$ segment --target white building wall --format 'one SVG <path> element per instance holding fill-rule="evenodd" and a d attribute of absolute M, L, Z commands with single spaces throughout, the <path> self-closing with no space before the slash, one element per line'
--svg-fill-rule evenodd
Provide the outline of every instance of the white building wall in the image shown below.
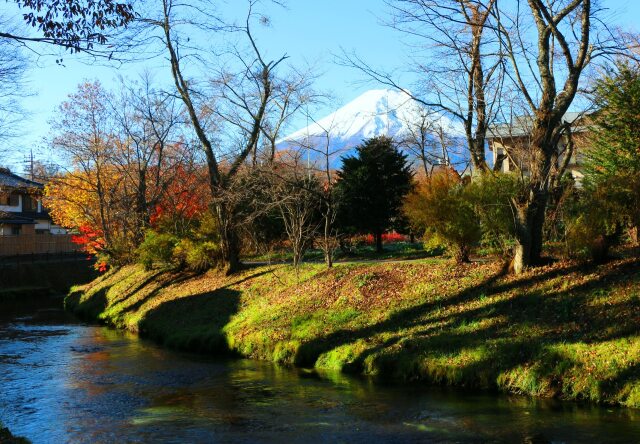
<path fill-rule="evenodd" d="M 0 205 L 0 211 L 11 212 L 22 212 L 22 208 L 23 204 L 22 199 L 22 195 L 18 195 L 18 206 Z"/>

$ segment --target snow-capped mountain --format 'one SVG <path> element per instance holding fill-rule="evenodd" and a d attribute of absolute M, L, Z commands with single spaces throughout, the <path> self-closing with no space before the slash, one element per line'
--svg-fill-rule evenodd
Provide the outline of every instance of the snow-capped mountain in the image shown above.
<path fill-rule="evenodd" d="M 415 127 L 421 116 L 421 108 L 406 92 L 388 89 L 375 89 L 366 92 L 336 111 L 281 139 L 278 143 L 279 148 L 285 149 L 290 146 L 312 146 L 319 150 L 326 152 L 328 142 L 328 151 L 336 161 L 341 156 L 352 152 L 353 148 L 369 138 L 385 135 L 396 140 L 401 140 L 408 134 L 411 127 Z M 439 123 L 449 133 L 459 133 L 459 129 L 445 117 L 439 117 Z"/>

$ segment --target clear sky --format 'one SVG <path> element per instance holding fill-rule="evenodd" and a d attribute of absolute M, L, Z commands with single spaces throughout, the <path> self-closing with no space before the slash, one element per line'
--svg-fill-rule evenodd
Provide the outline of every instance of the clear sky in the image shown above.
<path fill-rule="evenodd" d="M 341 49 L 358 52 L 359 56 L 373 65 L 390 69 L 401 66 L 407 55 L 407 49 L 398 33 L 380 24 L 389 14 L 383 0 L 289 0 L 287 9 L 273 8 L 269 14 L 273 25 L 269 28 L 259 28 L 257 34 L 261 47 L 266 48 L 272 59 L 286 52 L 295 65 L 313 64 L 322 74 L 315 85 L 318 90 L 330 91 L 340 103 L 346 103 L 368 89 L 375 88 L 376 84 L 363 82 L 363 77 L 357 70 L 336 65 L 334 61 L 334 54 L 340 53 Z M 85 79 L 98 79 L 106 86 L 114 85 L 117 76 L 136 77 L 148 64 L 158 79 L 169 79 L 169 69 L 160 59 L 146 64 L 135 64 L 116 67 L 92 66 L 80 63 L 73 55 L 65 55 L 63 66 L 56 65 L 54 56 L 42 58 L 30 70 L 30 88 L 35 94 L 22 100 L 30 114 L 24 125 L 24 136 L 14 142 L 14 154 L 9 162 L 1 161 L 17 166 L 24 154 L 33 148 L 39 157 L 47 156 L 47 149 L 42 141 L 49 129 L 47 121 L 55 117 L 56 107 Z M 614 19 L 617 24 L 636 31 L 640 30 L 640 0 L 601 0 L 603 5 L 615 10 Z M 238 0 L 228 0 L 227 6 L 241 15 L 246 3 Z"/>

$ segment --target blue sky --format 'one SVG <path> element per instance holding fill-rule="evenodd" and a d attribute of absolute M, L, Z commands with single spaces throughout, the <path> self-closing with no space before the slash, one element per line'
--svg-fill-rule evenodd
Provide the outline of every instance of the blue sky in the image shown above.
<path fill-rule="evenodd" d="M 398 33 L 381 25 L 389 11 L 382 0 L 289 0 L 287 9 L 275 8 L 269 13 L 273 25 L 269 28 L 258 28 L 257 34 L 261 47 L 268 49 L 268 55 L 274 58 L 284 53 L 288 54 L 292 63 L 298 65 L 313 64 L 322 74 L 315 86 L 319 90 L 332 92 L 339 103 L 346 103 L 368 89 L 375 88 L 375 84 L 363 81 L 363 76 L 356 70 L 336 65 L 333 57 L 343 48 L 348 51 L 354 51 L 373 65 L 390 69 L 401 66 L 407 55 L 407 50 Z M 159 80 L 169 80 L 169 70 L 160 59 L 146 64 L 135 64 L 116 67 L 92 66 L 80 63 L 73 55 L 64 55 L 64 66 L 56 65 L 54 57 L 40 59 L 30 71 L 30 87 L 35 94 L 22 100 L 30 115 L 25 122 L 24 135 L 14 145 L 14 154 L 10 163 L 16 164 L 32 147 L 40 158 L 48 155 L 46 146 L 42 141 L 49 131 L 48 121 L 55 117 L 55 108 L 85 79 L 99 79 L 106 87 L 115 84 L 117 76 L 136 77 L 148 64 Z M 602 0 L 602 4 L 616 11 L 614 21 L 625 28 L 640 31 L 640 0 Z M 229 0 L 228 7 L 233 13 L 242 14 L 245 6 L 245 1 Z"/>

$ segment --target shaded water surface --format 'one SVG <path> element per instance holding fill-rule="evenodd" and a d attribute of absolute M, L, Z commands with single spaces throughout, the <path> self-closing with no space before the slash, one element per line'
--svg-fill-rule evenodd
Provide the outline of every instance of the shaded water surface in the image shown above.
<path fill-rule="evenodd" d="M 41 310 L 28 316 L 4 313 L 4 319 L 0 318 L 0 420 L 16 434 L 27 437 L 35 443 L 166 442 L 245 442 L 249 443 L 324 442 L 406 442 L 625 443 L 640 442 L 640 412 L 514 397 L 411 386 L 385 386 L 358 379 L 335 375 L 318 376 L 305 371 L 279 368 L 268 364 L 246 360 L 215 360 L 166 350 L 128 334 L 106 328 L 77 323 L 60 310 Z"/>

